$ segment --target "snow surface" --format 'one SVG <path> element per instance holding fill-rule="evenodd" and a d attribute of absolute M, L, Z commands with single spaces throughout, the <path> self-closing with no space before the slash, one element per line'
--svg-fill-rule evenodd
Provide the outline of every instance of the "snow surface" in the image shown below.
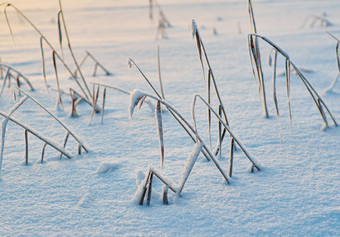
<path fill-rule="evenodd" d="M 156 48 L 160 46 L 161 71 L 167 101 L 178 109 L 187 120 L 191 122 L 191 103 L 194 94 L 205 95 L 202 72 L 195 42 L 192 38 L 192 18 L 196 22 L 210 61 L 228 117 L 231 129 L 263 167 L 260 172 L 252 173 L 248 172 L 249 162 L 240 150 L 235 152 L 233 176 L 228 186 L 213 163 L 206 160 L 202 154 L 198 158 L 180 197 L 169 205 L 162 205 L 162 183 L 155 178 L 150 207 L 136 205 L 132 200 L 138 186 L 149 166 L 159 167 L 159 144 L 153 111 L 144 106 L 129 119 L 129 96 L 113 90 L 107 90 L 104 123 L 98 113 L 88 125 L 92 110 L 85 102 L 77 107 L 79 117 L 70 118 L 71 101 L 69 95 L 63 94 L 64 111 L 55 110 L 56 85 L 50 51 L 45 50 L 47 77 L 51 96 L 47 94 L 43 80 L 39 36 L 11 10 L 7 9 L 14 33 L 15 45 L 11 40 L 4 16 L 0 16 L 0 62 L 10 65 L 28 77 L 36 90 L 29 93 L 62 120 L 91 148 L 91 152 L 68 159 L 59 155 L 52 149 L 46 148 L 44 163 L 40 164 L 41 150 L 44 143 L 29 135 L 29 166 L 24 164 L 25 151 L 24 130 L 8 121 L 0 182 L 0 236 L 48 236 L 52 235 L 73 236 L 272 236 L 340 236 L 340 130 L 333 126 L 321 132 L 322 120 L 309 94 L 294 74 L 291 79 L 291 100 L 293 123 L 290 132 L 284 77 L 278 77 L 277 90 L 281 117 L 282 143 L 280 139 L 280 130 L 271 95 L 271 70 L 265 63 L 270 49 L 261 44 L 267 89 L 270 118 L 264 119 L 250 65 L 246 34 L 251 33 L 246 0 L 157 0 L 173 26 L 166 29 L 169 39 L 156 39 L 158 15 L 155 11 L 153 22 L 148 17 L 148 1 L 132 0 L 83 0 L 79 1 L 63 1 L 64 13 L 71 41 L 76 57 L 80 61 L 88 49 L 113 75 L 108 77 L 98 69 L 99 75 L 93 78 L 93 63 L 88 61 L 81 67 L 88 82 L 100 82 L 131 91 L 136 89 L 154 94 L 135 67 L 128 69 L 127 60 L 132 58 L 158 90 Z M 335 56 L 335 40 L 325 33 L 326 29 L 340 39 L 340 2 L 336 0 L 254 0 L 253 5 L 258 33 L 266 37 L 283 49 L 297 66 L 313 72 L 303 74 L 322 96 L 338 121 L 340 121 L 340 82 L 331 93 L 324 93 L 338 73 Z M 192 150 L 193 142 L 168 112 L 163 111 L 165 158 L 163 174 L 178 183 L 188 155 Z M 28 0 L 11 0 L 13 4 L 24 12 L 59 50 L 57 23 L 58 1 Z M 16 118 L 44 135 L 62 143 L 65 135 L 53 119 L 28 100 L 15 114 Z M 208 142 L 206 114 L 206 107 L 195 108 L 199 134 Z M 326 28 L 304 25 L 306 17 L 311 15 L 324 16 L 334 24 Z M 0 110 L 7 114 L 16 103 L 6 87 L 0 101 Z M 65 93 L 76 86 L 59 64 L 61 87 Z M 225 140 L 220 163 L 226 171 L 228 167 L 229 142 Z M 77 143 L 70 138 L 66 148 L 76 155 Z M 65 60 L 75 69 L 64 41 Z M 217 141 L 217 125 L 213 118 L 213 141 Z M 278 74 L 284 71 L 284 63 L 278 59 Z"/>

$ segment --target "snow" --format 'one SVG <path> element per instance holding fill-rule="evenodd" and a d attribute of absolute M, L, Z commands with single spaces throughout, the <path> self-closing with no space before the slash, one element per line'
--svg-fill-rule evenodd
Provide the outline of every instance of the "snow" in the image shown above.
<path fill-rule="evenodd" d="M 311 97 L 295 74 L 291 74 L 290 102 L 292 111 L 292 129 L 290 129 L 284 76 L 279 76 L 284 70 L 284 61 L 278 55 L 277 97 L 280 110 L 280 126 L 276 117 L 272 94 L 272 70 L 265 62 L 270 49 L 260 41 L 261 53 L 267 92 L 269 119 L 264 118 L 250 64 L 247 37 L 251 31 L 246 0 L 157 0 L 173 27 L 166 29 L 168 39 L 156 39 L 158 8 L 154 8 L 154 21 L 148 18 L 148 1 L 126 0 L 76 1 L 62 1 L 66 24 L 75 56 L 80 62 L 87 50 L 113 74 L 108 76 L 98 69 L 97 77 L 93 76 L 94 63 L 86 62 L 81 67 L 89 86 L 96 82 L 123 89 L 131 95 L 107 89 L 104 122 L 98 112 L 88 124 L 93 109 L 87 103 L 79 103 L 77 107 L 78 117 L 70 117 L 71 99 L 67 93 L 70 87 L 80 90 L 59 63 L 58 69 L 64 109 L 56 112 L 55 103 L 57 97 L 55 76 L 50 51 L 45 49 L 47 83 L 50 89 L 48 94 L 43 80 L 39 36 L 9 8 L 7 9 L 15 40 L 13 45 L 4 16 L 0 16 L 0 52 L 1 62 L 14 68 L 27 77 L 35 90 L 28 93 L 54 114 L 92 150 L 67 159 L 50 147 L 46 147 L 44 163 L 40 163 L 43 142 L 33 136 L 29 137 L 29 165 L 24 165 L 25 145 L 23 129 L 9 121 L 6 127 L 6 136 L 0 180 L 0 236 L 85 236 L 340 236 L 340 130 L 330 122 L 328 129 L 320 130 L 323 121 Z M 185 119 L 193 125 L 191 113 L 193 94 L 205 95 L 200 62 L 197 53 L 196 41 L 192 37 L 192 18 L 195 21 L 209 58 L 229 121 L 231 130 L 257 161 L 261 163 L 261 171 L 253 173 L 248 171 L 249 163 L 240 149 L 234 152 L 233 174 L 230 186 L 226 183 L 212 161 L 208 162 L 201 152 L 180 196 L 165 206 L 162 201 L 163 183 L 154 177 L 150 206 L 134 204 L 134 196 L 150 168 L 159 166 L 159 141 L 154 111 L 156 101 L 150 98 L 153 110 L 144 105 L 138 111 L 134 111 L 136 103 L 142 95 L 155 95 L 136 68 L 127 69 L 125 60 L 132 58 L 159 92 L 156 49 L 159 45 L 163 86 L 168 104 L 177 109 Z M 334 41 L 325 30 L 340 38 L 340 2 L 336 0 L 253 0 L 253 7 L 258 33 L 280 47 L 299 68 L 304 68 L 303 74 L 325 101 L 338 123 L 340 119 L 340 82 L 331 91 L 325 92 L 338 74 Z M 179 181 L 194 143 L 170 113 L 163 110 L 162 118 L 165 153 L 165 164 L 161 174 L 176 185 Z M 25 13 L 49 39 L 56 49 L 60 50 L 57 27 L 58 0 L 44 1 L 11 0 L 10 2 Z M 15 113 L 15 118 L 41 135 L 62 145 L 65 135 L 58 122 L 28 99 Z M 199 102 L 194 110 L 198 133 L 207 145 L 208 141 L 206 107 Z M 0 98 L 0 111 L 7 114 L 16 104 L 7 85 Z M 226 135 L 219 162 L 223 169 L 228 170 L 230 142 Z M 305 19 L 312 15 L 326 17 L 333 25 L 304 25 Z M 217 140 L 217 119 L 212 117 L 212 134 L 213 148 Z M 70 140 L 65 149 L 74 155 L 78 142 Z M 64 52 L 65 61 L 75 70 L 66 46 Z M 98 105 L 102 104 L 103 87 L 101 86 Z M 22 89 L 27 92 L 30 88 L 23 82 Z M 169 189 L 169 198 L 174 193 Z"/>

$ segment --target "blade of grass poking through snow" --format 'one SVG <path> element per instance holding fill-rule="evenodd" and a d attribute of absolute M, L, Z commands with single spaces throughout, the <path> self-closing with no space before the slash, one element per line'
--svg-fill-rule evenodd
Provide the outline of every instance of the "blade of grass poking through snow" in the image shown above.
<path fill-rule="evenodd" d="M 35 32 L 37 32 L 42 39 L 47 45 L 55 54 L 55 55 L 62 63 L 64 67 L 69 73 L 83 93 L 85 98 L 86 98 L 89 102 L 92 97 L 91 93 L 89 92 L 88 88 L 83 89 L 85 88 L 84 87 L 77 79 L 63 59 L 57 52 L 52 45 L 42 33 L 29 18 L 26 17 L 26 15 L 13 5 L 9 3 L 2 3 L 1 2 L 0 7 L 4 7 L 4 13 L 6 20 L 8 26 L 10 31 L 11 37 L 13 37 L 13 33 L 9 21 L 7 14 L 7 8 L 11 7 L 17 14 L 23 18 L 25 22 L 26 22 L 33 28 Z M 62 13 L 62 18 L 61 18 L 63 21 L 63 15 Z M 68 44 L 70 48 L 69 40 Z M 85 79 L 83 79 L 83 82 L 85 82 Z M 65 31 L 67 36 L 67 31 Z M 85 89 L 87 89 L 87 93 L 86 91 Z M 64 26 L 65 28 L 65 23 Z"/>
<path fill-rule="evenodd" d="M 278 104 L 276 89 L 276 82 L 277 60 L 277 56 L 278 52 L 274 49 L 273 48 L 271 52 L 274 52 L 274 59 L 271 58 L 271 53 L 269 54 L 269 58 L 268 63 L 272 68 L 273 69 L 272 76 L 272 89 L 274 105 L 276 112 L 276 113 L 278 120 L 280 131 L 280 140 L 282 143 L 282 129 L 280 115 Z"/>
<path fill-rule="evenodd" d="M 163 169 L 164 161 L 164 142 L 163 129 L 162 116 L 162 112 L 161 105 L 160 101 L 157 101 L 157 103 L 155 113 L 157 124 L 157 128 L 159 138 L 161 153 L 161 169 Z"/>
<path fill-rule="evenodd" d="M 44 52 L 43 43 L 43 39 L 44 38 L 40 37 L 40 47 L 42 58 L 42 64 L 43 76 L 46 88 L 47 93 L 49 94 L 48 86 L 47 82 L 46 71 L 45 59 Z"/>
<path fill-rule="evenodd" d="M 107 88 L 105 87 L 103 90 L 102 106 L 101 121 L 102 124 L 103 122 L 104 116 L 105 102 L 106 96 L 106 92 Z"/>
<path fill-rule="evenodd" d="M 93 107 L 90 120 L 89 123 L 89 125 L 92 121 L 94 114 L 95 116 L 97 104 L 99 96 L 99 92 L 100 86 L 97 87 L 97 90 L 95 90 L 95 85 L 93 85 Z"/>
<path fill-rule="evenodd" d="M 25 135 L 25 164 L 28 165 L 28 155 L 29 151 L 28 142 L 28 132 L 25 128 L 25 133 L 24 131 Z"/>
<path fill-rule="evenodd" d="M 251 43 L 256 37 L 256 39 L 260 39 L 266 43 L 270 46 L 278 53 L 284 58 L 285 62 L 286 81 L 286 85 L 288 101 L 288 107 L 290 115 L 290 123 L 291 123 L 290 98 L 290 68 L 291 66 L 296 73 L 298 77 L 304 85 L 307 90 L 311 96 L 314 102 L 318 109 L 324 123 L 323 129 L 328 127 L 327 117 L 324 113 L 324 109 L 326 110 L 329 116 L 333 122 L 335 126 L 337 126 L 337 122 L 335 121 L 334 117 L 327 106 L 323 100 L 308 81 L 301 72 L 294 64 L 290 59 L 287 53 L 285 52 L 272 42 L 270 40 L 263 36 L 255 34 L 249 34 L 248 36 L 249 48 L 250 54 L 253 54 L 252 49 L 252 43 Z"/>
<path fill-rule="evenodd" d="M 192 111 L 192 115 L 194 123 L 196 124 L 195 114 L 195 110 L 197 98 L 201 100 L 202 101 L 204 105 L 206 105 L 221 123 L 232 138 L 240 148 L 249 161 L 251 162 L 253 168 L 254 166 L 259 172 L 261 169 L 255 160 L 246 149 L 240 141 L 230 129 L 229 127 L 223 120 L 204 99 L 199 95 L 195 95 L 193 100 Z M 204 144 L 204 143 L 201 139 L 200 141 Z M 199 138 L 198 134 L 197 137 Z M 213 160 L 216 162 L 218 161 Z"/>
<path fill-rule="evenodd" d="M 285 69 L 286 83 L 286 87 L 288 108 L 289 115 L 290 129 L 292 129 L 292 117 L 290 101 L 291 100 L 290 95 L 290 63 L 289 58 L 286 58 L 285 61 Z"/>
<path fill-rule="evenodd" d="M 193 30 L 192 34 L 196 39 L 199 57 L 203 73 L 204 81 L 205 84 L 205 72 L 204 61 L 207 66 L 208 70 L 208 78 L 206 87 L 207 93 L 207 99 L 209 104 L 210 104 L 211 98 L 211 81 L 213 84 L 216 96 L 218 100 L 219 106 L 221 107 L 222 115 L 225 121 L 225 123 L 229 125 L 226 113 L 221 98 L 213 72 L 206 51 L 202 40 L 199 33 L 195 20 L 192 20 L 192 30 Z M 225 135 L 225 129 L 223 129 L 222 134 L 219 134 L 219 137 L 221 137 L 221 142 L 219 142 L 217 149 L 216 147 L 215 155 L 216 155 L 221 151 L 220 143 L 221 145 Z M 208 111 L 208 127 L 209 139 L 211 145 L 211 116 L 209 108 Z M 203 54 L 205 59 L 203 62 Z"/>
<path fill-rule="evenodd" d="M 253 39 L 249 39 L 252 41 L 250 42 L 249 43 L 249 47 L 252 47 L 250 58 L 254 57 L 254 60 L 256 67 L 258 83 L 257 85 L 258 87 L 260 99 L 261 100 L 263 104 L 264 115 L 267 119 L 269 117 L 266 98 L 265 83 L 264 84 L 263 72 L 261 63 L 261 59 L 259 45 L 257 38 Z M 257 34 L 257 30 L 255 20 L 252 4 L 251 0 L 248 0 L 248 9 L 249 17 L 253 31 L 254 34 Z M 256 78 L 252 60 L 251 58 L 252 70 L 255 78 L 255 82 L 256 82 Z"/>
<path fill-rule="evenodd" d="M 190 133 L 188 129 L 186 130 L 188 134 L 193 141 L 196 142 L 198 138 L 198 140 L 203 143 L 203 148 L 202 153 L 208 155 L 205 157 L 209 157 L 214 163 L 217 168 L 220 172 L 227 183 L 229 183 L 228 179 L 222 168 L 221 168 L 219 164 L 215 159 L 214 155 L 211 152 L 203 142 L 203 140 L 200 136 L 196 134 L 196 130 L 190 124 L 178 111 L 178 110 L 166 101 L 149 94 L 146 93 L 139 90 L 135 90 L 131 93 L 130 98 L 130 104 L 129 108 L 130 114 L 130 118 L 131 118 L 134 110 L 140 101 L 145 97 L 158 101 L 166 107 L 169 112 L 173 115 L 180 124 L 184 126 L 184 123 L 193 133 L 194 134 Z"/>
<path fill-rule="evenodd" d="M 161 75 L 160 57 L 160 53 L 159 46 L 157 48 L 157 59 L 158 77 L 161 91 L 162 99 L 165 99 L 165 96 L 163 86 Z"/>
<path fill-rule="evenodd" d="M 58 72 L 56 60 L 56 53 L 57 52 L 53 51 L 52 56 L 53 65 L 55 73 L 57 85 L 57 90 L 58 96 L 57 100 L 59 105 L 60 105 L 62 109 L 63 107 L 62 98 L 61 96 L 60 85 L 59 81 Z"/>

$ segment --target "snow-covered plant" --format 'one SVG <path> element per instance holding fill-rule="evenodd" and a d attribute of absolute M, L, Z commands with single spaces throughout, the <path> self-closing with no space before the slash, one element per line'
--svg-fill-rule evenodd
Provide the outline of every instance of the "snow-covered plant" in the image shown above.
<path fill-rule="evenodd" d="M 1 97 L 7 82 L 10 88 L 11 83 L 11 79 L 14 79 L 18 87 L 21 87 L 21 81 L 23 80 L 28 86 L 31 91 L 35 90 L 34 89 L 28 78 L 22 74 L 22 73 L 10 66 L 0 63 L 0 77 L 3 81 L 3 83 L 0 94 Z"/>
<path fill-rule="evenodd" d="M 189 156 L 181 176 L 181 179 L 177 185 L 172 181 L 163 175 L 161 171 L 150 166 L 147 171 L 147 175 L 144 180 L 140 183 L 139 187 L 135 195 L 134 200 L 142 206 L 147 192 L 147 205 L 150 205 L 152 185 L 154 174 L 165 186 L 163 189 L 163 203 L 167 204 L 168 200 L 167 195 L 168 188 L 178 196 L 181 192 L 200 153 L 206 145 L 203 140 L 199 135 L 197 129 L 195 110 L 197 98 L 201 100 L 216 117 L 229 134 L 232 139 L 241 149 L 251 163 L 251 172 L 256 168 L 259 172 L 261 169 L 255 160 L 246 149 L 237 137 L 231 131 L 228 125 L 223 120 L 201 96 L 195 94 L 192 107 L 192 116 L 194 124 L 195 145 L 193 151 Z M 157 109 L 162 104 L 179 116 L 183 120 L 185 120 L 178 112 L 175 108 L 165 101 L 157 98 L 139 90 L 135 90 L 131 95 L 130 100 L 130 117 L 132 117 L 135 107 L 142 103 L 146 97 L 148 97 L 157 101 Z M 211 158 L 214 163 L 223 176 L 229 185 L 229 181 L 219 163 L 213 155 Z M 231 156 L 229 167 L 229 176 L 232 177 L 233 160 Z M 162 139 L 163 135 L 160 136 L 160 141 L 162 152 L 164 152 L 164 144 Z M 156 112 L 156 117 L 159 124 L 162 120 L 159 114 Z M 164 153 L 161 154 L 161 166 L 163 165 L 164 159 Z M 159 135 L 163 131 L 158 124 L 159 128 Z M 208 154 L 212 155 L 211 153 L 209 149 L 207 149 Z M 161 111 L 159 108 L 157 111 Z"/>
<path fill-rule="evenodd" d="M 149 206 L 151 201 L 151 197 L 153 177 L 155 176 L 164 184 L 163 189 L 163 204 L 168 204 L 168 191 L 169 189 L 178 197 L 182 191 L 186 182 L 187 181 L 192 170 L 202 149 L 202 144 L 198 140 L 194 146 L 192 151 L 189 155 L 187 159 L 186 163 L 182 172 L 180 181 L 177 184 L 173 181 L 164 175 L 163 175 L 161 170 L 156 169 L 150 166 L 148 168 L 147 174 L 144 180 L 140 184 L 134 196 L 134 201 L 140 205 L 143 205 L 146 194 L 147 194 L 147 205 Z"/>
<path fill-rule="evenodd" d="M 14 94 L 18 91 L 23 97 L 10 109 L 9 113 L 5 113 L 0 110 L 0 115 L 5 118 L 1 122 L 2 129 L 1 142 L 0 165 L 0 172 L 3 158 L 5 139 L 6 129 L 9 120 L 21 127 L 25 130 L 25 140 L 26 148 L 25 159 L 26 165 L 28 162 L 28 134 L 32 134 L 39 139 L 45 143 L 42 149 L 41 162 L 43 162 L 45 150 L 46 146 L 49 145 L 67 158 L 71 158 L 72 154 L 66 150 L 66 146 L 70 136 L 78 143 L 78 154 L 81 154 L 83 148 L 84 152 L 89 152 L 89 148 L 76 133 L 75 133 L 65 124 L 39 102 L 24 91 L 17 87 L 11 86 Z M 63 144 L 60 144 L 54 140 L 49 137 L 43 135 L 39 132 L 25 124 L 16 119 L 12 116 L 14 112 L 20 108 L 29 98 L 33 102 L 39 107 L 43 110 L 60 125 L 65 132 L 65 136 L 63 140 Z"/>
<path fill-rule="evenodd" d="M 327 112 L 336 127 L 337 125 L 335 119 L 331 112 L 323 100 L 301 72 L 290 59 L 287 53 L 281 49 L 266 37 L 256 34 L 249 34 L 248 39 L 250 59 L 253 73 L 255 80 L 260 82 L 256 84 L 260 87 L 264 86 L 263 75 L 259 53 L 260 52 L 257 44 L 256 43 L 258 39 L 260 39 L 267 44 L 272 48 L 273 56 L 270 53 L 269 58 L 269 66 L 271 66 L 273 70 L 273 99 L 277 117 L 279 118 L 280 115 L 277 101 L 276 88 L 276 77 L 277 57 L 279 53 L 283 57 L 285 64 L 285 69 L 286 89 L 288 106 L 290 125 L 291 128 L 292 119 L 290 101 L 290 91 L 291 69 L 296 73 L 298 77 L 306 88 L 313 100 L 318 109 L 323 121 L 323 129 L 326 129 L 328 127 L 328 123 L 326 114 Z M 263 94 L 262 101 L 266 101 L 265 93 Z M 264 103 L 265 111 L 267 111 L 266 103 Z"/>
<path fill-rule="evenodd" d="M 149 94 L 140 90 L 134 90 L 130 96 L 130 100 L 129 113 L 131 118 L 136 107 L 141 106 L 146 98 L 154 100 L 158 103 L 166 108 L 173 116 L 176 120 L 185 130 L 189 136 L 196 144 L 197 138 L 202 144 L 202 152 L 208 160 L 212 160 L 215 165 L 219 171 L 222 175 L 225 181 L 229 184 L 229 181 L 225 173 L 217 160 L 210 150 L 206 145 L 203 140 L 196 132 L 193 126 L 181 115 L 176 108 L 166 101 Z M 161 154 L 164 149 L 164 142 L 161 140 L 163 136 L 163 129 L 158 129 L 159 136 L 160 142 Z M 156 120 L 161 120 L 157 123 L 160 124 L 162 117 L 157 114 L 160 112 L 156 112 Z M 164 157 L 161 155 L 161 167 L 164 160 Z M 160 128 L 159 124 L 157 128 Z M 157 105 L 156 108 L 157 111 Z"/>
<path fill-rule="evenodd" d="M 337 62 L 338 72 L 336 77 L 333 81 L 330 86 L 327 90 L 328 91 L 332 91 L 334 88 L 340 76 L 340 59 L 339 50 L 340 40 L 337 38 L 332 34 L 328 32 L 327 32 L 329 35 L 337 41 L 335 46 L 336 62 Z"/>
<path fill-rule="evenodd" d="M 208 103 L 212 106 L 211 95 L 212 85 L 215 92 L 215 95 L 218 101 L 218 109 L 220 117 L 222 117 L 224 122 L 229 126 L 227 116 L 225 110 L 217 85 L 206 51 L 202 40 L 199 33 L 195 20 L 192 20 L 192 35 L 196 40 L 199 58 L 201 65 L 203 73 L 204 84 L 206 91 L 206 99 Z M 222 142 L 226 133 L 226 128 L 222 132 L 220 121 L 218 125 L 219 130 L 218 135 L 218 143 L 214 153 L 216 155 L 221 153 Z M 208 108 L 208 131 L 209 137 L 210 147 L 212 146 L 211 135 L 211 112 Z M 235 142 L 231 138 L 231 146 L 233 147 Z M 206 79 L 205 71 L 207 71 L 207 77 Z"/>

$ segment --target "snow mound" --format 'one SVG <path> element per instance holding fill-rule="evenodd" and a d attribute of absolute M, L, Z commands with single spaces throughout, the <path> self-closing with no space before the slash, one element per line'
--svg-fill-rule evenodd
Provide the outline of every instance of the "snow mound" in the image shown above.
<path fill-rule="evenodd" d="M 96 172 L 96 173 L 101 174 L 108 173 L 112 172 L 116 170 L 120 167 L 120 164 L 116 162 L 103 162 L 98 168 Z"/>

